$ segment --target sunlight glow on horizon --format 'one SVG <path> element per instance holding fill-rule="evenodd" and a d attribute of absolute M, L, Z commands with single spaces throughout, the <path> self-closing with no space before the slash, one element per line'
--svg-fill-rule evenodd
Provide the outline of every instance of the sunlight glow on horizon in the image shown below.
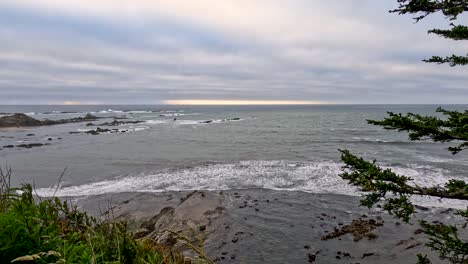
<path fill-rule="evenodd" d="M 319 101 L 310 101 L 288 100 L 165 100 L 162 104 L 173 105 L 312 105 L 325 104 L 329 104 L 329 102 Z"/>
<path fill-rule="evenodd" d="M 64 100 L 63 105 L 81 105 L 81 102 L 79 101 L 65 101 Z"/>

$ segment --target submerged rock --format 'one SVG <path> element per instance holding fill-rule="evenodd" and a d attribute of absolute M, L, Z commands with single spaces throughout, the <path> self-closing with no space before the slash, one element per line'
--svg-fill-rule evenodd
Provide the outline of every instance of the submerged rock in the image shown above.
<path fill-rule="evenodd" d="M 36 143 L 31 143 L 29 144 L 21 144 L 16 146 L 16 147 L 21 148 L 27 148 L 40 147 L 45 145 L 49 145 L 50 144 Z"/>

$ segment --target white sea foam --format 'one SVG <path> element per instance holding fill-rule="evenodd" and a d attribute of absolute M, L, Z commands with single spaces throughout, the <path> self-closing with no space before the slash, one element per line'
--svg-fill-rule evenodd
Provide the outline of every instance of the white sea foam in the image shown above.
<path fill-rule="evenodd" d="M 109 110 L 104 110 L 97 112 L 100 113 L 123 113 L 123 111 L 117 110 L 107 109 Z"/>
<path fill-rule="evenodd" d="M 171 113 L 161 114 L 163 113 L 158 114 L 159 116 L 168 117 L 186 116 L 193 115 L 199 115 L 199 113 L 180 113 L 176 112 L 178 113 Z"/>
<path fill-rule="evenodd" d="M 167 170 L 151 173 L 131 176 L 76 186 L 61 187 L 57 192 L 56 196 L 71 196 L 94 195 L 110 193 L 133 192 L 154 192 L 188 190 L 222 190 L 231 189 L 262 188 L 276 190 L 299 191 L 314 193 L 331 193 L 357 196 L 361 194 L 357 188 L 350 185 L 338 176 L 342 171 L 340 163 L 332 161 L 300 162 L 281 161 L 243 161 L 238 163 L 205 165 L 177 170 Z M 415 183 L 421 186 L 430 186 L 443 184 L 454 177 L 447 176 L 447 171 L 433 167 L 410 164 L 406 167 L 393 167 L 394 171 L 411 177 L 415 180 Z M 431 199 L 424 197 L 413 197 L 418 204 L 460 208 L 467 205 L 465 202 L 448 201 L 437 199 Z M 42 196 L 52 196 L 56 188 L 37 189 L 38 194 Z"/>
<path fill-rule="evenodd" d="M 361 137 L 353 137 L 351 138 L 357 141 L 366 142 L 371 142 L 388 143 L 396 143 L 405 142 L 403 141 L 396 141 L 381 139 L 377 138 Z"/>
<path fill-rule="evenodd" d="M 152 125 L 161 124 L 165 124 L 169 122 L 166 120 L 148 120 L 144 122 L 147 124 Z"/>

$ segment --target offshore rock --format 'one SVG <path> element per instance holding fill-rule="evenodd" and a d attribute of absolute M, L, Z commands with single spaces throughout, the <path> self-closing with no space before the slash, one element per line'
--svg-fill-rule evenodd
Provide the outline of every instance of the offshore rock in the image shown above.
<path fill-rule="evenodd" d="M 0 117 L 0 127 L 4 128 L 9 127 L 32 127 L 50 125 L 56 125 L 60 124 L 73 123 L 87 121 L 93 121 L 99 118 L 88 113 L 83 117 L 74 118 L 68 119 L 54 120 L 50 120 L 46 119 L 42 121 L 33 118 L 25 114 L 21 113 L 17 113 L 9 116 Z"/>

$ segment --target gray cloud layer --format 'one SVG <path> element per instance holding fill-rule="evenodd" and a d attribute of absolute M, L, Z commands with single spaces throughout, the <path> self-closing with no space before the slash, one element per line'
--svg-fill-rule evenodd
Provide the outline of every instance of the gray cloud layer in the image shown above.
<path fill-rule="evenodd" d="M 210 0 L 190 1 L 175 0 L 167 1 L 123 1 L 117 6 L 114 1 L 67 1 L 61 5 L 51 0 L 5 0 L 0 5 L 0 104 L 50 104 L 77 101 L 84 103 L 159 103 L 165 100 L 188 99 L 273 100 L 305 100 L 342 103 L 466 103 L 468 99 L 468 82 L 467 69 L 423 64 L 420 59 L 436 54 L 466 53 L 468 47 L 466 43 L 443 40 L 426 34 L 427 29 L 437 26 L 447 26 L 448 22 L 436 16 L 415 25 L 410 18 L 386 13 L 395 5 L 394 1 L 351 0 L 313 1 L 298 0 L 290 1 L 243 0 L 221 1 Z"/>

